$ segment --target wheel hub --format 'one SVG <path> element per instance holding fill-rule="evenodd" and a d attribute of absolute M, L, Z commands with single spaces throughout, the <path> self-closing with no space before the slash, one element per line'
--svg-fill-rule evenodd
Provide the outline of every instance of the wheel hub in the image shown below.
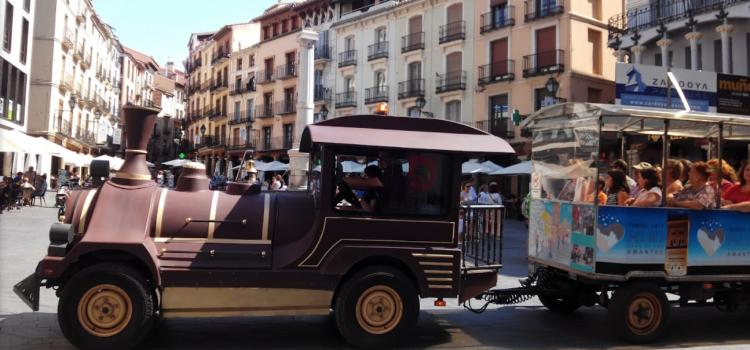
<path fill-rule="evenodd" d="M 357 303 L 356 314 L 359 325 L 368 332 L 372 334 L 383 334 L 389 332 L 400 322 L 403 312 L 403 307 L 400 296 L 391 288 L 386 286 L 376 286 L 370 288 L 362 294 Z"/>
<path fill-rule="evenodd" d="M 119 333 L 128 325 L 132 315 L 132 307 L 130 298 L 125 291 L 118 287 L 113 285 L 98 285 L 88 290 L 79 301 L 78 310 L 78 317 L 81 324 L 86 331 L 93 335 L 101 337 L 107 337 L 115 335 Z"/>
<path fill-rule="evenodd" d="M 645 335 L 650 333 L 657 329 L 661 323 L 661 305 L 659 300 L 654 295 L 647 293 L 643 293 L 635 296 L 631 301 L 628 307 L 627 320 L 628 326 L 632 332 L 641 335 Z"/>

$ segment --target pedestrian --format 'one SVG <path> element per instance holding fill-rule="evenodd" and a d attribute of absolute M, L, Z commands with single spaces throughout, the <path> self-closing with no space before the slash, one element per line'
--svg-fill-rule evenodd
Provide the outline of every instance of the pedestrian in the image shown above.
<path fill-rule="evenodd" d="M 29 170 L 23 174 L 23 178 L 24 177 L 28 178 L 30 183 L 33 184 L 34 184 L 36 180 L 37 174 L 35 171 L 33 166 L 31 166 L 27 169 Z"/>
<path fill-rule="evenodd" d="M 489 195 L 488 191 L 488 187 L 485 183 L 480 186 L 480 191 L 478 199 L 479 204 L 487 205 L 488 204 Z"/>
<path fill-rule="evenodd" d="M 157 183 L 159 187 L 164 187 L 164 174 L 162 170 L 159 170 L 157 174 Z"/>
<path fill-rule="evenodd" d="M 281 191 L 285 191 L 287 190 L 287 186 L 284 180 L 282 178 L 280 181 L 280 186 L 279 190 Z"/>
<path fill-rule="evenodd" d="M 281 175 L 277 175 L 274 177 L 274 181 L 271 187 L 271 190 L 279 190 L 281 187 L 281 182 L 282 178 Z"/>
<path fill-rule="evenodd" d="M 167 175 L 168 183 L 169 188 L 173 188 L 175 184 L 175 178 L 173 172 L 169 171 L 167 171 Z"/>
<path fill-rule="evenodd" d="M 492 182 L 489 187 L 488 196 L 488 203 L 486 204 L 495 205 L 502 205 L 503 201 L 499 190 L 496 182 Z"/>

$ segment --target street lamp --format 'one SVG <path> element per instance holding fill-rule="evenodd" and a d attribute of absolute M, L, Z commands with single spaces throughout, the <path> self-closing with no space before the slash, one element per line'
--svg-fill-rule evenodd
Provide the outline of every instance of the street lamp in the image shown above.
<path fill-rule="evenodd" d="M 322 120 L 326 120 L 327 116 L 329 113 L 329 111 L 325 105 L 323 105 L 320 110 L 319 113 L 322 119 Z"/>
<path fill-rule="evenodd" d="M 434 115 L 430 112 L 423 112 L 422 110 L 426 105 L 426 101 L 423 96 L 422 98 L 420 95 L 415 101 L 416 106 L 419 110 L 421 116 L 423 114 L 429 117 L 431 117 Z"/>
<path fill-rule="evenodd" d="M 545 86 L 548 91 L 549 92 L 553 94 L 553 96 L 557 102 L 566 102 L 566 99 L 562 98 L 558 98 L 556 95 L 560 85 L 558 81 L 552 77 L 550 77 L 546 83 Z"/>
<path fill-rule="evenodd" d="M 72 111 L 73 108 L 74 109 L 77 103 L 75 97 L 71 96 L 71 97 L 68 102 L 68 104 Z"/>
<path fill-rule="evenodd" d="M 203 138 L 204 133 L 205 135 L 206 129 L 205 125 L 202 125 L 200 129 L 200 131 L 202 135 Z"/>
<path fill-rule="evenodd" d="M 94 115 L 97 121 L 98 120 L 99 120 L 101 116 L 101 111 L 97 109 L 94 113 Z"/>

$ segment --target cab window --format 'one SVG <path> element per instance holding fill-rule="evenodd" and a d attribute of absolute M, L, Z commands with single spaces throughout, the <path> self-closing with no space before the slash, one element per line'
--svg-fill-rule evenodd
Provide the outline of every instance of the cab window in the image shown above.
<path fill-rule="evenodd" d="M 413 215 L 439 216 L 448 214 L 450 199 L 450 178 L 451 158 L 445 154 L 426 152 L 411 152 L 364 150 L 357 151 L 348 150 L 336 153 L 334 177 L 336 191 L 332 202 L 336 210 L 358 212 L 368 215 Z"/>

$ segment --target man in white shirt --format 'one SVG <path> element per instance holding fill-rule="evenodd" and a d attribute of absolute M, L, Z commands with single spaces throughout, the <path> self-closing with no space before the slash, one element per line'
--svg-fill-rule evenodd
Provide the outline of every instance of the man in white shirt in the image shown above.
<path fill-rule="evenodd" d="M 281 175 L 276 175 L 276 176 L 272 185 L 271 190 L 280 190 L 281 186 Z"/>

